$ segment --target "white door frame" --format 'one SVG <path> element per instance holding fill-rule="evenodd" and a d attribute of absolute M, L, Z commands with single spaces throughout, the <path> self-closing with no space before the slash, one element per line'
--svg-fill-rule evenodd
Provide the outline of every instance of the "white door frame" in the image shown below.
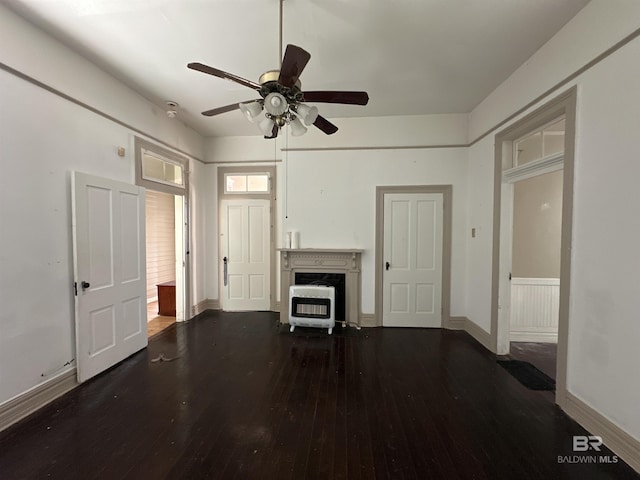
<path fill-rule="evenodd" d="M 221 214 L 222 200 L 237 199 L 263 199 L 269 201 L 270 209 L 270 216 L 269 221 L 270 225 L 269 244 L 270 278 L 270 311 L 278 311 L 276 303 L 276 275 L 278 263 L 277 263 L 275 243 L 275 221 L 276 207 L 275 198 L 277 185 L 276 178 L 276 166 L 256 165 L 254 166 L 221 166 L 217 167 L 217 219 L 218 240 L 220 238 L 222 214 Z M 269 176 L 269 192 L 264 194 L 226 194 L 224 182 L 226 175 L 235 173 L 241 174 L 256 173 L 267 173 Z M 219 274 L 215 278 L 222 279 L 223 263 L 222 242 L 218 241 L 217 248 L 218 256 L 216 264 Z M 218 281 L 218 294 L 217 307 L 221 309 L 221 303 L 223 291 L 222 281 Z"/>
<path fill-rule="evenodd" d="M 171 194 L 177 197 L 182 197 L 182 229 L 179 225 L 178 205 L 176 205 L 176 247 L 182 246 L 181 252 L 176 251 L 176 321 L 185 321 L 191 319 L 193 312 L 191 289 L 191 270 L 190 253 L 191 247 L 190 230 L 191 226 L 190 209 L 190 172 L 188 159 L 176 153 L 136 136 L 134 140 L 136 185 L 142 186 L 148 189 Z M 182 166 L 184 175 L 184 188 L 152 181 L 143 177 L 142 172 L 142 157 L 143 149 L 156 154 Z M 182 272 L 179 271 L 179 258 L 183 258 L 183 265 Z M 179 305 L 182 305 L 181 312 L 179 312 Z"/>
<path fill-rule="evenodd" d="M 508 276 L 511 267 L 512 203 L 512 185 L 503 183 L 503 163 L 511 153 L 513 141 L 555 119 L 564 116 L 565 120 L 565 136 L 563 170 L 563 191 L 560 282 L 560 302 L 558 322 L 558 344 L 556 368 L 556 402 L 563 408 L 567 401 L 567 384 L 566 380 L 567 368 L 568 329 L 570 293 L 572 228 L 573 214 L 573 193 L 575 134 L 577 88 L 573 87 L 496 135 L 495 140 L 492 274 L 491 335 L 491 348 L 494 353 L 503 354 L 509 352 L 510 304 L 510 286 Z"/>
<path fill-rule="evenodd" d="M 376 235 L 375 258 L 375 317 L 377 326 L 382 326 L 383 307 L 382 300 L 383 296 L 384 254 L 384 198 L 386 194 L 420 194 L 425 193 L 429 194 L 440 193 L 443 197 L 443 228 L 442 251 L 442 278 L 441 301 L 442 311 L 441 324 L 443 328 L 450 328 L 451 255 L 452 205 L 452 185 L 414 185 L 410 186 L 376 186 Z"/>

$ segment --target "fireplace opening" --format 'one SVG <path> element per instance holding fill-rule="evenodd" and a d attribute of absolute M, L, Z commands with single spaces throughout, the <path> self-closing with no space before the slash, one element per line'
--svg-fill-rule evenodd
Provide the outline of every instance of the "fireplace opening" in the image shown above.
<path fill-rule="evenodd" d="M 307 272 L 295 272 L 295 285 L 302 285 L 331 286 L 335 287 L 335 318 L 336 322 L 344 322 L 346 318 L 346 311 L 345 307 L 346 303 L 346 278 L 345 274 L 339 273 Z"/>

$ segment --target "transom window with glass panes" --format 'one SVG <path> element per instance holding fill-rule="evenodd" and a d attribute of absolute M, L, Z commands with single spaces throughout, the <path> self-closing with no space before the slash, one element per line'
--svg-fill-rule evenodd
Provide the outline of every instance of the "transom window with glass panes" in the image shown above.
<path fill-rule="evenodd" d="M 143 149 L 142 152 L 142 178 L 151 181 L 184 188 L 184 177 L 183 166 L 178 163 L 158 156 Z"/>
<path fill-rule="evenodd" d="M 225 193 L 261 194 L 268 193 L 270 188 L 269 181 L 269 175 L 266 173 L 249 173 L 247 174 L 235 173 L 225 174 Z"/>
<path fill-rule="evenodd" d="M 533 161 L 562 154 L 564 152 L 565 120 L 561 119 L 549 124 L 534 132 L 529 134 L 513 143 L 514 149 L 514 163 L 513 167 L 518 167 Z"/>

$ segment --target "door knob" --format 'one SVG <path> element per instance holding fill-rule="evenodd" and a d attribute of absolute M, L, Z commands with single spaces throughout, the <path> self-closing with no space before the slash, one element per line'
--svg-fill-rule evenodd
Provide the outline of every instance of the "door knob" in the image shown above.
<path fill-rule="evenodd" d="M 85 281 L 82 281 L 81 284 L 82 289 L 85 290 L 90 287 L 90 283 Z"/>
<path fill-rule="evenodd" d="M 388 271 L 390 267 L 390 263 L 388 261 L 385 263 L 385 267 L 387 271 Z"/>

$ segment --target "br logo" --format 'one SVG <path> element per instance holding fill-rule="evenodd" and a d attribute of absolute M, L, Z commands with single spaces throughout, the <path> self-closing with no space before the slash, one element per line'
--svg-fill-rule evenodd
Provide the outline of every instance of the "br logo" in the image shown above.
<path fill-rule="evenodd" d="M 602 444 L 602 438 L 599 436 L 588 436 L 575 435 L 573 438 L 573 452 L 582 452 L 591 450 L 599 452 Z"/>

